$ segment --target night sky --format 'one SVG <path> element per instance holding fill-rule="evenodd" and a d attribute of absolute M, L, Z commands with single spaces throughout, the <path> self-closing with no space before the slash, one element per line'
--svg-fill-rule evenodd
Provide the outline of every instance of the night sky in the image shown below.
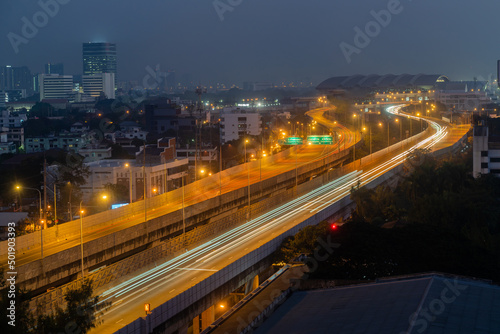
<path fill-rule="evenodd" d="M 180 79 L 183 73 L 190 73 L 192 79 L 205 83 L 222 82 L 240 84 L 244 81 L 269 81 L 273 82 L 309 80 L 316 84 L 333 75 L 370 74 L 430 73 L 445 74 L 455 80 L 478 78 L 487 79 L 496 72 L 496 60 L 500 58 L 500 46 L 497 27 L 500 13 L 500 2 L 496 0 L 402 0 L 398 6 L 395 0 L 215 0 L 76 0 L 60 0 L 59 12 L 48 20 L 33 37 L 27 38 L 27 44 L 20 44 L 16 55 L 8 37 L 11 32 L 22 37 L 23 16 L 33 23 L 33 16 L 42 10 L 36 0 L 0 0 L 0 65 L 29 66 L 34 73 L 43 71 L 43 64 L 49 62 L 64 62 L 66 74 L 82 74 L 81 42 L 104 41 L 117 43 L 119 80 L 141 80 L 147 73 L 146 66 L 176 70 Z M 388 6 L 395 6 L 397 14 L 391 14 L 391 22 L 377 31 L 373 29 L 370 43 L 351 55 L 351 63 L 347 62 L 340 48 L 342 41 L 355 47 L 354 38 L 356 25 L 364 30 L 367 23 L 374 20 L 371 11 L 387 10 Z M 214 4 L 219 4 L 222 13 L 217 13 Z M 57 0 L 41 0 L 48 3 Z"/>

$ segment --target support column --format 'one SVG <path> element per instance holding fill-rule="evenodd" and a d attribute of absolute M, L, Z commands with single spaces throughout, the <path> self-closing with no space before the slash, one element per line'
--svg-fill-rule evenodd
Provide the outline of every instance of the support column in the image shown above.
<path fill-rule="evenodd" d="M 213 305 L 210 307 L 201 314 L 201 320 L 202 330 L 204 330 L 205 329 L 215 321 L 215 306 Z"/>
<path fill-rule="evenodd" d="M 259 277 L 257 274 L 255 277 L 246 283 L 245 288 L 245 295 L 247 295 L 254 290 L 259 286 Z"/>

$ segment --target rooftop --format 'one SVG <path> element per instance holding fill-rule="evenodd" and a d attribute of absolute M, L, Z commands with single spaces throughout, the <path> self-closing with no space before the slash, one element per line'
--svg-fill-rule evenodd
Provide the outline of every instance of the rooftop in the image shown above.
<path fill-rule="evenodd" d="M 444 334 L 471 333 L 500 333 L 500 287 L 486 282 L 459 277 L 450 277 L 439 274 L 430 274 L 430 276 L 412 277 L 400 280 L 379 281 L 375 283 L 320 290 L 294 292 L 255 332 L 260 334 L 265 333 L 358 333 L 440 333 Z"/>

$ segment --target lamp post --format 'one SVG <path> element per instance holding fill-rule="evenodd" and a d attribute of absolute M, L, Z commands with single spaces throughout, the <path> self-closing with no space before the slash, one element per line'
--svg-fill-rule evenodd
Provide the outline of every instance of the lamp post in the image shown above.
<path fill-rule="evenodd" d="M 390 122 L 388 121 L 386 122 L 387 128 L 387 137 L 388 139 L 387 150 L 389 153 L 390 139 Z M 383 126 L 382 122 L 379 122 L 379 126 Z"/>
<path fill-rule="evenodd" d="M 129 169 L 129 203 L 131 204 L 133 201 L 133 194 L 132 185 L 133 171 L 132 167 L 129 163 L 125 163 L 125 167 Z"/>
<path fill-rule="evenodd" d="M 395 123 L 399 123 L 400 127 L 400 137 L 401 147 L 403 147 L 402 134 L 402 122 L 399 121 L 399 119 L 394 120 L 397 122 Z"/>
<path fill-rule="evenodd" d="M 181 177 L 182 193 L 182 208 L 183 226 L 183 247 L 185 247 L 186 236 L 185 225 L 185 202 L 184 204 L 185 199 L 185 195 L 184 178 L 184 173 Z"/>
<path fill-rule="evenodd" d="M 40 190 L 39 190 L 35 188 L 30 188 L 26 187 L 16 186 L 16 189 L 19 190 L 23 189 L 34 190 L 38 192 L 39 196 L 39 221 L 41 225 L 41 257 L 42 261 L 44 257 L 43 254 L 43 233 L 44 221 L 42 218 L 42 203 L 41 194 Z"/>
<path fill-rule="evenodd" d="M 82 278 L 84 278 L 84 272 L 83 253 L 83 215 L 84 211 L 82 209 L 82 203 L 83 201 L 84 200 L 80 201 L 79 210 L 80 208 L 80 229 L 81 253 L 81 266 Z"/>
<path fill-rule="evenodd" d="M 250 209 L 251 202 L 250 187 L 250 165 L 249 163 L 248 165 L 246 161 L 247 159 L 247 151 L 246 146 L 247 148 L 248 139 L 245 139 L 244 143 L 245 161 L 245 165 L 246 163 L 247 165 L 247 171 L 248 187 L 248 214 L 247 212 L 248 216 L 247 218 L 249 221 L 251 212 Z"/>

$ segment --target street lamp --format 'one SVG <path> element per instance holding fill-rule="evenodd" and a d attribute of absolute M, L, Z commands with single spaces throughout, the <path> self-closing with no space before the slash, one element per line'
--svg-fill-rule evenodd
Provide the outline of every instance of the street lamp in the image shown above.
<path fill-rule="evenodd" d="M 44 221 L 42 218 L 42 205 L 41 194 L 40 190 L 39 190 L 35 188 L 22 187 L 18 185 L 17 184 L 16 188 L 19 192 L 22 189 L 34 190 L 38 192 L 39 194 L 39 221 L 41 225 L 41 257 L 42 261 L 44 257 L 43 254 L 43 233 Z"/>
<path fill-rule="evenodd" d="M 402 122 L 399 121 L 399 119 L 394 120 L 397 122 L 395 123 L 399 123 L 400 127 L 400 137 L 401 147 L 403 147 L 402 134 Z"/>
<path fill-rule="evenodd" d="M 125 163 L 125 165 L 124 166 L 129 169 L 129 203 L 131 204 L 133 200 L 132 183 L 133 174 L 132 173 L 132 167 L 129 163 Z"/>
<path fill-rule="evenodd" d="M 80 229 L 81 253 L 81 266 L 82 278 L 84 278 L 84 272 L 83 253 L 83 216 L 84 212 L 82 208 L 82 204 L 83 200 L 81 201 L 80 202 L 79 208 L 80 212 Z"/>
<path fill-rule="evenodd" d="M 248 218 L 247 218 L 249 221 L 250 217 L 250 206 L 251 202 L 250 193 L 250 164 L 247 164 L 247 170 L 248 188 Z M 245 163 L 246 163 L 247 149 L 247 143 L 250 141 L 247 139 L 245 139 L 244 144 L 245 159 Z"/>
<path fill-rule="evenodd" d="M 387 136 L 388 140 L 387 149 L 389 153 L 390 139 L 390 123 L 388 120 L 386 124 L 387 126 Z M 379 122 L 379 126 L 383 126 L 382 122 Z"/>

